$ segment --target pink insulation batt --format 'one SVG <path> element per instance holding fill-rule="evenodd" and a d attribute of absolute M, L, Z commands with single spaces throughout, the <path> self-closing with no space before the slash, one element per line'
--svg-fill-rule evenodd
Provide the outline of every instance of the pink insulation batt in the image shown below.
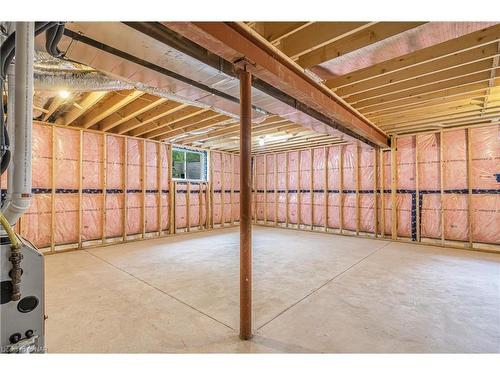
<path fill-rule="evenodd" d="M 209 155 L 209 184 L 178 182 L 175 197 L 175 223 L 169 223 L 169 200 L 170 192 L 168 146 L 151 141 L 107 134 L 33 124 L 33 201 L 17 229 L 38 247 L 76 243 L 80 240 L 86 241 L 167 230 L 171 224 L 178 228 L 186 228 L 188 213 L 191 227 L 207 224 L 207 194 L 212 198 L 212 219 L 215 226 L 239 221 L 239 155 L 213 151 Z M 442 236 L 447 240 L 500 245 L 500 125 L 397 137 L 396 157 L 396 212 L 398 237 L 415 240 L 415 230 L 419 221 L 421 238 L 439 240 Z M 391 150 L 379 151 L 365 145 L 345 144 L 253 156 L 254 217 L 260 222 L 299 224 L 304 227 L 314 226 L 372 233 L 378 228 L 378 234 L 391 235 L 392 203 Z M 2 189 L 6 189 L 6 174 L 1 179 Z M 467 177 L 467 167 L 470 163 L 471 178 Z M 187 208 L 187 188 L 191 190 Z M 420 215 L 417 219 L 418 200 Z"/>

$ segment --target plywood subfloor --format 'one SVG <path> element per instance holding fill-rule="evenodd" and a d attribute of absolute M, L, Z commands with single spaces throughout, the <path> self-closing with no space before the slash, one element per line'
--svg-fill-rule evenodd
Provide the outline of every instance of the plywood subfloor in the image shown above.
<path fill-rule="evenodd" d="M 237 335 L 239 304 L 239 239 L 238 228 L 225 229 L 46 256 L 47 344 L 49 352 L 361 352 L 500 352 L 500 256 L 496 255 L 376 240 L 261 227 L 254 227 L 254 340 L 242 343 Z"/>

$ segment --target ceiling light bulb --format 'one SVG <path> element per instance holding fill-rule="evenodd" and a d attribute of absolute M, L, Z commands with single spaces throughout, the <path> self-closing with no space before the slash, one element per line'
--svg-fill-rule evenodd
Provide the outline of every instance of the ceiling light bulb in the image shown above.
<path fill-rule="evenodd" d="M 59 96 L 64 99 L 67 99 L 70 95 L 69 91 L 65 90 L 61 90 L 60 92 L 59 90 Z"/>
<path fill-rule="evenodd" d="M 259 146 L 264 146 L 265 142 L 263 138 L 259 138 Z"/>

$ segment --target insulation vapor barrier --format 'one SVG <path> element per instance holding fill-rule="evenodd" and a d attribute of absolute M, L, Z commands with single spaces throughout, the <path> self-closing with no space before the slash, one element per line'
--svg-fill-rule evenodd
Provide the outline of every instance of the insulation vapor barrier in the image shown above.
<path fill-rule="evenodd" d="M 211 194 L 212 208 L 212 216 L 213 224 L 219 226 L 231 225 L 239 221 L 239 179 L 240 181 L 239 168 L 240 164 L 238 155 L 222 152 L 210 151 L 210 179 L 212 188 Z"/>
<path fill-rule="evenodd" d="M 86 244 L 119 241 L 188 230 L 207 229 L 210 221 L 208 217 L 211 190 L 209 182 L 175 182 L 170 179 L 170 144 L 134 138 L 34 123 L 33 128 L 33 199 L 29 209 L 16 226 L 17 231 L 40 248 L 53 248 L 63 246 L 81 247 Z M 212 163 L 215 170 L 224 161 L 223 175 L 219 170 L 218 187 L 215 187 L 214 196 L 220 196 L 224 188 L 224 221 L 229 224 L 239 220 L 239 156 L 223 153 L 215 154 Z M 6 172 L 1 181 L 2 197 L 6 196 Z M 177 191 L 170 197 L 171 186 Z M 221 215 L 220 206 L 213 211 Z M 170 221 L 172 216 L 176 219 L 173 227 Z"/>
<path fill-rule="evenodd" d="M 271 224 L 296 228 L 332 231 L 336 233 L 357 234 L 453 245 L 461 242 L 465 246 L 500 245 L 500 125 L 479 128 L 469 128 L 399 137 L 395 139 L 396 149 L 376 150 L 362 144 L 326 146 L 304 150 L 255 155 L 254 160 L 254 221 L 261 224 Z"/>
<path fill-rule="evenodd" d="M 256 223 L 353 235 L 364 235 L 456 246 L 497 249 L 500 242 L 500 126 L 496 125 L 395 137 L 392 149 L 376 150 L 362 144 L 347 144 L 256 155 L 252 158 L 253 218 Z M 170 177 L 170 145 L 143 139 L 40 124 L 33 124 L 33 199 L 28 211 L 16 226 L 16 230 L 38 247 L 56 250 L 56 246 L 77 246 L 135 239 L 186 231 L 221 227 L 237 224 L 239 220 L 239 155 L 216 151 L 208 151 L 207 181 L 173 181 Z M 5 193 L 7 177 L 5 173 L 1 178 L 2 198 Z"/>

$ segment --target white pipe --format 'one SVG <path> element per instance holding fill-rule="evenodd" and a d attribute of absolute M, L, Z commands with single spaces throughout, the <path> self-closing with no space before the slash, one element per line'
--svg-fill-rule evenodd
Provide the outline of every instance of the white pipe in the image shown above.
<path fill-rule="evenodd" d="M 10 151 L 12 156 L 15 148 L 15 118 L 14 120 L 15 112 L 14 110 L 15 106 L 15 94 L 14 96 L 15 84 L 14 80 L 15 78 L 14 69 L 14 65 L 11 63 L 7 70 L 8 95 L 7 110 L 7 130 L 9 135 L 10 145 Z M 7 191 L 5 201 L 3 202 L 3 206 L 7 206 L 12 199 L 13 187 L 14 164 L 11 162 L 8 167 L 7 174 Z"/>
<path fill-rule="evenodd" d="M 11 225 L 14 225 L 24 212 L 29 208 L 31 200 L 32 178 L 32 118 L 33 84 L 34 40 L 34 22 L 16 22 L 15 88 L 15 147 L 12 161 L 14 170 L 13 177 L 12 198 L 4 210 L 4 214 Z"/>

